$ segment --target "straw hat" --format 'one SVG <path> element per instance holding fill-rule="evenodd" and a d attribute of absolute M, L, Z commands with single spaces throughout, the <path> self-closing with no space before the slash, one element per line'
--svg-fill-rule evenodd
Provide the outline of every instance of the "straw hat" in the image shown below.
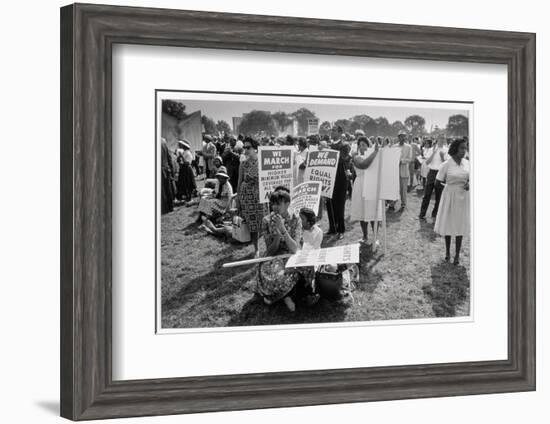
<path fill-rule="evenodd" d="M 178 144 L 180 147 L 184 147 L 185 148 L 190 149 L 190 144 L 186 141 L 188 140 L 178 140 Z"/>
<path fill-rule="evenodd" d="M 228 173 L 227 175 L 227 170 L 225 166 L 221 166 L 218 170 L 216 174 L 216 178 L 218 176 L 226 177 L 224 178 L 229 178 Z"/>

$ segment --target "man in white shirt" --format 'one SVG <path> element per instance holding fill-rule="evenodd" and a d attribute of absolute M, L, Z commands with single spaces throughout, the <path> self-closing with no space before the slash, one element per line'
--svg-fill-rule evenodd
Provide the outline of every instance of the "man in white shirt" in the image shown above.
<path fill-rule="evenodd" d="M 431 154 L 426 158 L 426 163 L 429 168 L 420 212 L 419 219 L 424 219 L 432 197 L 432 193 L 435 188 L 435 203 L 432 212 L 432 218 L 436 218 L 442 191 L 442 187 L 435 185 L 436 176 L 441 166 L 447 159 L 447 155 L 448 149 L 445 138 L 442 134 L 437 137 L 437 143 L 432 149 Z"/>
<path fill-rule="evenodd" d="M 403 131 L 400 131 L 398 135 L 398 143 L 392 146 L 392 148 L 400 148 L 401 152 L 400 160 L 399 165 L 400 198 L 401 204 L 400 209 L 401 211 L 405 209 L 407 200 L 407 189 L 409 178 L 410 178 L 409 165 L 413 158 L 412 155 L 412 149 L 410 145 L 405 143 L 407 134 Z M 395 200 L 390 205 L 390 210 L 393 210 L 395 207 Z"/>

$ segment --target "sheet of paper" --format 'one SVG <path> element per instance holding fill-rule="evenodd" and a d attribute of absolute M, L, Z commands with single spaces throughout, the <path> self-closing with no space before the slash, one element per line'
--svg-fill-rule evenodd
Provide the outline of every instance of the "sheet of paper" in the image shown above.
<path fill-rule="evenodd" d="M 286 268 L 323 265 L 330 264 L 340 264 L 359 263 L 359 244 L 353 244 L 347 245 L 319 249 L 317 250 L 307 250 L 299 251 L 288 259 L 286 264 Z"/>

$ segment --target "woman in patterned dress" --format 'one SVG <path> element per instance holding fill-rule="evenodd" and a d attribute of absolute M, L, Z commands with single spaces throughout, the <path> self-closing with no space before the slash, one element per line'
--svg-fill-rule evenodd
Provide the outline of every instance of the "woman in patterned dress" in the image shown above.
<path fill-rule="evenodd" d="M 300 218 L 288 212 L 288 208 L 290 204 L 290 196 L 287 191 L 277 190 L 270 195 L 270 205 L 272 212 L 262 220 L 262 232 L 266 246 L 265 256 L 276 256 L 296 252 L 299 248 L 302 235 L 302 227 Z M 284 268 L 288 258 L 277 258 L 260 264 L 258 276 L 257 291 L 263 298 L 266 304 L 271 304 L 283 299 L 289 310 L 293 312 L 295 309 L 295 305 L 290 295 L 300 277 L 296 270 Z"/>
<path fill-rule="evenodd" d="M 258 241 L 263 217 L 268 214 L 268 205 L 265 203 L 260 203 L 259 194 L 259 175 L 257 151 L 258 147 L 258 142 L 250 137 L 246 137 L 243 144 L 245 151 L 246 158 L 241 164 L 239 169 L 237 205 L 240 215 L 248 225 L 255 251 L 255 257 L 259 257 Z"/>
<path fill-rule="evenodd" d="M 451 143 L 448 152 L 450 159 L 443 163 L 436 177 L 436 184 L 445 184 L 441 197 L 434 228 L 435 232 L 445 237 L 446 254 L 445 258 L 446 262 L 450 260 L 450 253 L 451 237 L 455 235 L 455 251 L 454 264 L 458 265 L 463 236 L 469 234 L 470 209 L 469 186 L 469 163 L 465 156 L 467 148 L 465 139 L 457 139 Z"/>

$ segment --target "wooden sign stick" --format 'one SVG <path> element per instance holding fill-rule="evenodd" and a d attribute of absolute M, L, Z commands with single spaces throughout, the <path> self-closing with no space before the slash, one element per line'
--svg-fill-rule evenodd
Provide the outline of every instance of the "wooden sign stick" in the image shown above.
<path fill-rule="evenodd" d="M 294 254 L 284 254 L 282 255 L 272 256 L 245 260 L 226 263 L 222 265 L 222 268 L 227 268 L 254 264 L 266 262 L 270 261 L 274 259 L 287 258 L 293 255 Z"/>
<path fill-rule="evenodd" d="M 373 250 L 375 251 L 377 250 L 377 246 L 376 242 L 378 238 L 378 209 L 380 200 L 381 182 L 382 160 L 382 154 L 385 147 L 381 147 L 378 152 L 378 158 L 377 181 L 376 193 L 375 208 L 375 218 L 376 226 L 375 224 L 374 243 Z M 383 216 L 383 222 L 385 222 L 384 218 L 385 214 Z M 385 208 L 383 210 L 385 213 Z"/>

